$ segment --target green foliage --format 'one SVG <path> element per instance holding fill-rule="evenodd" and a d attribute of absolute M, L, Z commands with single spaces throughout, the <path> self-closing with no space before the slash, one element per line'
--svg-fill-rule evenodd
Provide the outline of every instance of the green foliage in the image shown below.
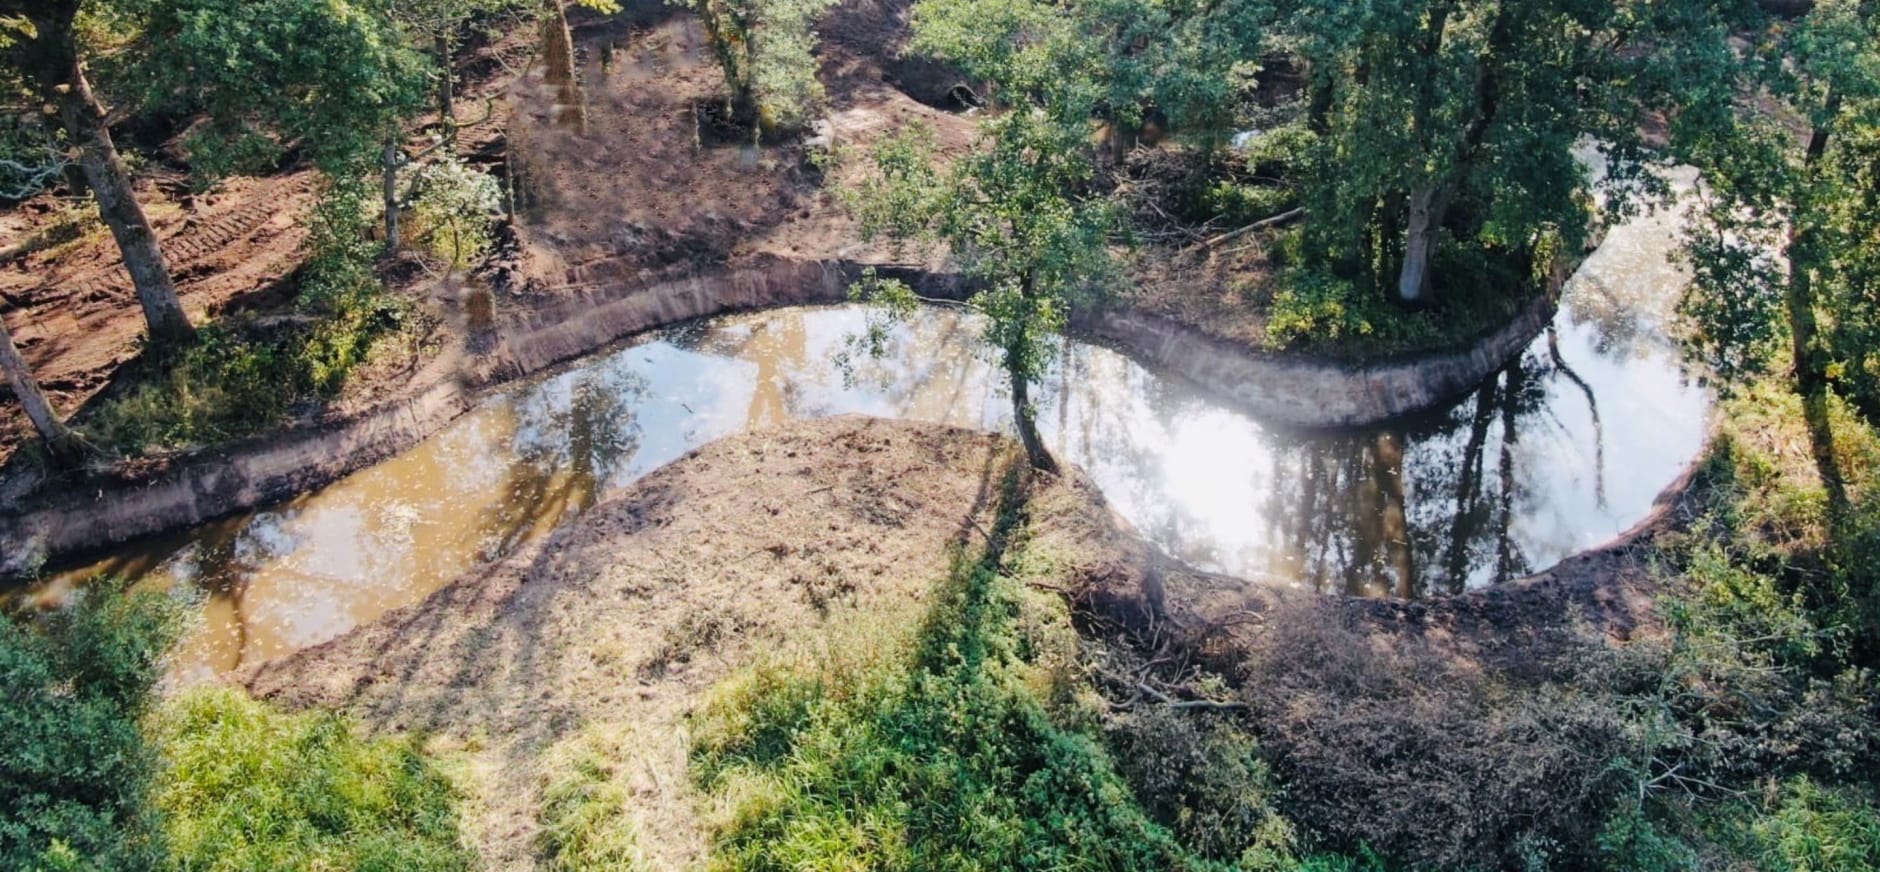
<path fill-rule="evenodd" d="M 501 210 L 501 189 L 494 177 L 470 168 L 453 157 L 447 157 L 421 169 L 413 183 L 417 193 L 412 206 L 414 216 L 422 227 L 422 238 L 430 249 L 453 269 L 468 268 L 488 252 L 493 243 L 494 218 Z"/>
<path fill-rule="evenodd" d="M 1798 380 L 1823 374 L 1871 416 L 1880 414 L 1880 361 L 1874 350 L 1880 335 L 1880 306 L 1870 290 L 1880 271 L 1880 245 L 1869 232 L 1880 210 L 1880 13 L 1858 0 L 1818 2 L 1799 22 L 1761 21 L 1745 60 L 1729 68 L 1728 86 L 1688 94 L 1688 107 L 1672 130 L 1677 156 L 1703 169 L 1706 186 L 1693 207 L 1694 220 L 1683 251 L 1696 279 L 1682 307 L 1694 327 L 1688 341 L 1733 387 L 1771 370 L 1771 364 L 1796 365 Z M 1780 355 L 1799 326 L 1805 347 L 1797 358 Z M 1734 98 L 1735 93 L 1753 90 L 1766 96 L 1749 104 Z"/>
<path fill-rule="evenodd" d="M 971 78 L 991 84 L 994 100 L 1011 107 L 1039 104 L 1065 124 L 1101 117 L 1124 142 L 1155 112 L 1169 125 L 1192 131 L 1210 150 L 1219 146 L 1234 127 L 1236 108 L 1258 70 L 1251 47 L 1270 16 L 1266 3 L 1241 0 L 1220 3 L 1150 0 L 1081 0 L 1066 4 L 1021 0 L 921 0 L 913 8 L 914 34 L 908 50 L 953 61 Z"/>
<path fill-rule="evenodd" d="M 1113 205 L 1088 191 L 1094 173 L 1081 125 L 1060 122 L 1044 113 L 1012 112 L 986 123 L 983 145 L 945 170 L 938 168 L 930 133 L 920 127 L 886 138 L 873 151 L 874 175 L 842 195 L 859 219 L 864 239 L 886 236 L 900 242 L 942 243 L 950 249 L 961 272 L 980 288 L 968 304 L 986 317 L 985 341 L 995 349 L 1012 387 L 1015 418 L 1035 464 L 1048 463 L 1038 446 L 1028 388 L 1041 376 L 1053 348 L 1049 340 L 1065 327 L 1073 306 L 1087 305 L 1117 278 L 1107 243 L 1118 222 Z"/>
<path fill-rule="evenodd" d="M 1603 142 L 1616 190 L 1606 212 L 1623 212 L 1628 192 L 1656 187 L 1642 169 L 1636 121 L 1642 109 L 1667 104 L 1663 84 L 1690 45 L 1707 39 L 1722 45 L 1705 3 L 1585 3 L 1574 0 L 1523 0 L 1514 3 L 1441 0 L 1375 5 L 1298 0 L 1281 4 L 1274 37 L 1309 68 L 1306 127 L 1316 140 L 1299 171 L 1306 218 L 1308 263 L 1375 292 L 1394 288 L 1409 247 L 1413 202 L 1427 201 L 1438 238 L 1474 246 L 1523 275 L 1544 236 L 1559 235 L 1563 249 L 1576 250 L 1590 226 L 1590 183 L 1573 153 L 1577 142 L 1588 135 Z M 1476 265 L 1467 260 L 1438 271 L 1443 286 Z"/>
<path fill-rule="evenodd" d="M 422 104 L 427 60 L 411 49 L 376 0 L 154 0 L 146 5 L 142 47 L 132 73 L 157 105 L 205 112 L 207 123 L 191 137 L 191 156 L 199 171 L 214 175 L 262 166 L 288 144 L 296 145 L 331 175 L 344 174 L 368 165 L 387 133 Z"/>
<path fill-rule="evenodd" d="M 152 801 L 164 814 L 173 867 L 196 870 L 306 869 L 447 870 L 472 868 L 474 858 L 460 842 L 450 786 L 427 763 L 408 739 L 362 739 L 346 719 L 330 713 L 285 714 L 273 711 L 230 688 L 195 691 L 165 706 L 154 721 L 154 738 L 163 749 L 163 772 Z"/>
<path fill-rule="evenodd" d="M 144 798 L 155 768 L 155 758 L 139 730 L 139 721 L 151 704 L 151 688 L 162 672 L 165 655 L 179 633 L 188 605 L 162 594 L 126 593 L 120 583 L 102 580 L 89 585 L 74 606 L 34 619 L 0 619 L 0 720 L 0 866 L 15 869 L 131 869 L 152 866 L 164 848 L 157 820 Z"/>
<path fill-rule="evenodd" d="M 715 869 L 1176 869 L 1210 867 L 1145 814 L 1092 731 L 1060 723 L 1037 694 L 1045 653 L 1057 647 L 1039 633 L 1070 633 L 1060 611 L 1055 623 L 1024 618 L 1039 596 L 1024 589 L 1026 574 L 1046 570 L 1025 551 L 1022 515 L 1010 505 L 993 533 L 994 545 L 976 560 L 962 554 L 908 647 L 885 651 L 846 643 L 812 668 L 765 665 L 720 688 L 694 733 L 693 772 L 727 812 L 714 837 Z M 1260 844 L 1261 868 L 1295 868 L 1283 821 Z M 1259 797 L 1217 797 L 1233 815 Z M 1251 818 L 1271 819 L 1262 809 L 1245 809 Z"/>
<path fill-rule="evenodd" d="M 1676 804 L 1654 816 L 1632 810 L 1611 820 L 1601 838 L 1602 867 L 1620 872 L 1674 872 L 1696 868 L 1753 868 L 1770 872 L 1820 872 L 1880 868 L 1880 807 L 1861 789 L 1827 787 L 1805 776 L 1763 784 L 1759 800 L 1744 796 L 1709 805 Z"/>
<path fill-rule="evenodd" d="M 758 134 L 799 130 L 808 125 L 824 96 L 817 74 L 815 23 L 822 13 L 835 4 L 833 0 L 692 0 L 691 4 L 701 18 L 724 73 L 732 117 L 752 124 Z"/>
<path fill-rule="evenodd" d="M 372 249 L 363 236 L 360 191 L 344 185 L 332 188 L 317 210 L 309 241 L 309 255 L 298 276 L 300 290 L 294 319 L 282 324 L 270 325 L 229 318 L 201 329 L 194 342 L 167 355 L 146 355 L 136 381 L 88 414 L 78 426 L 94 443 L 131 455 L 221 443 L 266 430 L 300 409 L 334 397 L 383 339 L 416 323 L 406 304 L 385 294 L 371 267 Z"/>

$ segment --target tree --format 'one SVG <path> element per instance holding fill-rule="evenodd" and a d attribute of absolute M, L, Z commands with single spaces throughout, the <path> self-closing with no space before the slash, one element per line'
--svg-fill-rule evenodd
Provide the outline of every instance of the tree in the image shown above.
<path fill-rule="evenodd" d="M 1085 125 L 1063 123 L 1046 113 L 1014 110 L 987 123 L 983 145 L 949 169 L 937 168 L 931 135 L 920 128 L 891 137 L 873 154 L 877 174 L 847 193 L 848 202 L 860 217 L 864 239 L 884 235 L 897 240 L 941 242 L 951 250 L 963 274 L 981 288 L 967 305 L 987 318 L 984 339 L 992 346 L 1010 383 L 1015 425 L 1032 466 L 1049 472 L 1057 467 L 1037 432 L 1032 392 L 1053 352 L 1052 338 L 1066 326 L 1072 308 L 1091 299 L 1114 280 L 1116 270 L 1107 245 L 1117 226 L 1116 213 L 1106 200 L 1089 189 L 1094 173 Z M 887 302 L 903 313 L 912 306 L 912 292 L 903 284 L 875 280 L 858 285 L 858 295 Z"/>
<path fill-rule="evenodd" d="M 723 71 L 728 93 L 727 112 L 734 121 L 749 124 L 756 133 L 801 129 L 824 95 L 817 74 L 814 25 L 817 19 L 835 0 L 693 0 L 693 6 L 703 23 L 715 55 Z"/>
<path fill-rule="evenodd" d="M 409 46 L 380 0 L 152 0 L 145 7 L 143 47 L 132 73 L 157 107 L 203 112 L 208 118 L 190 138 L 192 161 L 205 177 L 269 164 L 292 144 L 333 180 L 347 179 L 367 173 L 382 150 L 385 159 L 387 247 L 397 248 L 396 147 L 404 121 L 422 106 L 430 69 L 423 56 Z"/>
<path fill-rule="evenodd" d="M 1766 20 L 1734 80 L 1693 95 L 1673 131 L 1679 155 L 1702 169 L 1706 183 L 1685 248 L 1696 279 L 1683 307 L 1699 327 L 1692 341 L 1727 378 L 1763 372 L 1772 360 L 1786 359 L 1793 386 L 1803 401 L 1813 457 L 1835 517 L 1846 515 L 1847 497 L 1834 454 L 1828 399 L 1836 386 L 1870 415 L 1880 410 L 1880 304 L 1874 281 L 1880 274 L 1880 241 L 1873 238 L 1874 219 L 1880 215 L 1880 15 L 1873 0 L 1823 0 L 1793 24 Z"/>
<path fill-rule="evenodd" d="M 0 319 L 0 368 L 33 427 L 40 437 L 50 458 L 58 465 L 70 465 L 83 458 L 83 443 L 61 420 L 41 390 L 13 341 L 3 319 Z"/>
<path fill-rule="evenodd" d="M 143 736 L 140 723 L 153 702 L 155 681 L 163 674 L 166 653 L 178 637 L 187 607 L 182 599 L 159 593 L 126 593 L 122 584 L 103 579 L 86 586 L 78 603 L 32 621 L 0 616 L 0 682 L 8 691 L 0 697 L 0 866 L 13 869 L 143 869 L 155 867 L 163 858 L 161 832 L 146 794 L 157 766 L 156 753 Z"/>
<path fill-rule="evenodd" d="M 0 60 L 17 71 L 42 102 L 57 114 L 69 142 L 76 147 L 83 174 L 97 202 L 101 216 L 117 244 L 146 319 L 150 339 L 159 346 L 188 339 L 193 333 L 157 238 L 135 195 L 131 180 L 109 130 L 114 120 L 91 89 L 75 28 L 84 0 L 0 0 L 0 30 L 12 31 L 0 43 Z"/>
<path fill-rule="evenodd" d="M 1502 263 L 1513 276 L 1543 274 L 1553 252 L 1576 249 L 1587 238 L 1593 216 L 1590 181 L 1572 153 L 1578 140 L 1590 136 L 1602 142 L 1614 182 L 1648 186 L 1638 128 L 1641 112 L 1663 98 L 1665 76 L 1689 38 L 1710 34 L 1707 0 L 1592 2 L 1573 0 L 1425 0 L 1388 4 L 1353 4 L 1328 0 L 1290 0 L 1278 10 L 1279 41 L 1292 46 L 1310 74 L 1305 124 L 1316 139 L 1304 189 L 1309 247 L 1316 266 L 1415 306 L 1434 303 L 1438 253 L 1446 235 L 1474 260 Z"/>

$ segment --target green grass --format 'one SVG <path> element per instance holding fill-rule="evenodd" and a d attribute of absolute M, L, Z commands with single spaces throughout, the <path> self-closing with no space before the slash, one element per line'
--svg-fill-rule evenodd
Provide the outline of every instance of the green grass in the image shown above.
<path fill-rule="evenodd" d="M 756 667 L 720 687 L 696 724 L 691 759 L 693 775 L 720 810 L 712 838 L 712 868 L 723 870 L 843 869 L 989 870 L 994 869 L 1226 869 L 1182 845 L 1171 829 L 1148 815 L 1109 756 L 1090 711 L 1077 712 L 1063 665 L 1077 644 L 1060 599 L 1026 588 L 1025 580 L 1048 572 L 1049 562 L 1028 550 L 1020 488 L 1008 477 L 1004 511 L 984 552 L 959 554 L 924 620 L 910 631 L 880 628 L 869 639 L 839 638 L 813 662 Z M 1245 869 L 1298 868 L 1285 822 L 1269 814 L 1258 834 L 1240 847 Z M 1323 861 L 1309 869 L 1356 868 L 1341 861 Z"/>
<path fill-rule="evenodd" d="M 546 786 L 537 818 L 542 826 L 537 840 L 548 869 L 576 872 L 650 872 L 652 868 L 639 847 L 640 830 L 630 815 L 631 792 L 621 780 L 616 757 L 622 749 L 617 744 L 607 749 L 597 748 L 592 741 L 584 741 L 572 758 Z"/>
<path fill-rule="evenodd" d="M 166 705 L 154 719 L 152 740 L 161 750 L 162 765 L 152 803 L 163 816 L 171 867 L 192 870 L 319 869 L 374 870 L 455 870 L 472 868 L 475 857 L 461 842 L 452 789 L 407 739 L 362 738 L 347 719 L 327 712 L 281 713 L 228 688 L 192 692 Z"/>

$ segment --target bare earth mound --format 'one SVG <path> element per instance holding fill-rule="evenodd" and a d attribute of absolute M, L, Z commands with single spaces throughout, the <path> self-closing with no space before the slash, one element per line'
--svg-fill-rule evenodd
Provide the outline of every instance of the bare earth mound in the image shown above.
<path fill-rule="evenodd" d="M 630 803 L 654 868 L 681 868 L 702 857 L 704 842 L 685 769 L 685 719 L 706 688 L 729 672 L 855 611 L 918 614 L 921 597 L 947 569 L 949 547 L 989 523 L 996 471 L 1011 446 L 995 435 L 845 417 L 719 441 L 648 477 L 626 496 L 524 553 L 454 583 L 425 601 L 325 645 L 264 665 L 245 678 L 255 694 L 298 707 L 321 705 L 348 709 L 374 728 L 430 733 L 436 750 L 465 757 L 473 800 L 466 817 L 487 863 L 502 869 L 531 863 L 540 793 L 564 747 L 607 736 L 636 789 Z"/>
<path fill-rule="evenodd" d="M 892 622 L 919 616 L 922 598 L 946 571 L 950 551 L 989 528 L 999 471 L 1016 456 L 1013 442 L 994 434 L 849 416 L 742 435 L 711 444 L 646 478 L 627 495 L 532 547 L 340 639 L 261 666 L 241 677 L 254 694 L 294 707 L 325 706 L 351 711 L 374 729 L 429 734 L 433 750 L 464 761 L 470 828 L 487 862 L 498 868 L 528 867 L 535 859 L 542 790 L 565 771 L 570 756 L 589 753 L 607 760 L 633 787 L 627 806 L 655 868 L 681 868 L 703 857 L 706 845 L 699 802 L 685 774 L 687 717 L 714 682 L 761 658 L 820 638 L 855 614 Z M 1146 651 L 1186 650 L 1234 681 L 1237 662 L 1260 655 L 1269 622 L 1332 622 L 1338 644 L 1399 645 L 1414 639 L 1442 657 L 1488 664 L 1517 651 L 1530 658 L 1585 638 L 1584 625 L 1623 637 L 1655 623 L 1649 614 L 1650 573 L 1623 548 L 1575 559 L 1535 579 L 1428 604 L 1290 596 L 1271 587 L 1197 573 L 1161 557 L 1111 513 L 1089 482 L 1074 476 L 1032 488 L 1033 533 L 1051 553 L 1068 556 L 1064 593 L 1075 603 L 1086 631 Z"/>

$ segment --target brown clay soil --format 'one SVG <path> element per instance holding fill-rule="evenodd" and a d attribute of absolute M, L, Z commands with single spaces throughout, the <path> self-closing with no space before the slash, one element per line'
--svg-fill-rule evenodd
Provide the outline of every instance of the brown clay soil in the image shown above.
<path fill-rule="evenodd" d="M 351 712 L 376 731 L 416 731 L 458 768 L 468 795 L 468 828 L 490 866 L 509 869 L 534 863 L 541 790 L 583 753 L 599 753 L 629 790 L 644 849 L 655 868 L 687 868 L 704 855 L 710 810 L 685 776 L 687 722 L 714 683 L 747 665 L 819 644 L 850 621 L 913 621 L 955 546 L 973 544 L 990 526 L 1001 471 L 1022 457 L 1010 440 L 974 431 L 850 416 L 755 432 L 713 443 L 649 476 L 628 493 L 530 548 L 332 642 L 262 665 L 238 677 L 254 694 L 291 707 L 328 706 Z M 1164 652 L 1179 649 L 1227 675 L 1262 645 L 1268 620 L 1307 620 L 1309 612 L 1343 627 L 1342 642 L 1391 647 L 1412 640 L 1447 657 L 1499 668 L 1598 636 L 1637 638 L 1658 626 L 1649 609 L 1655 584 L 1636 537 L 1526 581 L 1427 604 L 1321 598 L 1199 573 L 1166 560 L 1110 512 L 1092 485 L 1075 476 L 1035 483 L 1029 497 L 1033 541 L 1040 551 L 1062 557 L 1062 589 L 1093 642 Z"/>

